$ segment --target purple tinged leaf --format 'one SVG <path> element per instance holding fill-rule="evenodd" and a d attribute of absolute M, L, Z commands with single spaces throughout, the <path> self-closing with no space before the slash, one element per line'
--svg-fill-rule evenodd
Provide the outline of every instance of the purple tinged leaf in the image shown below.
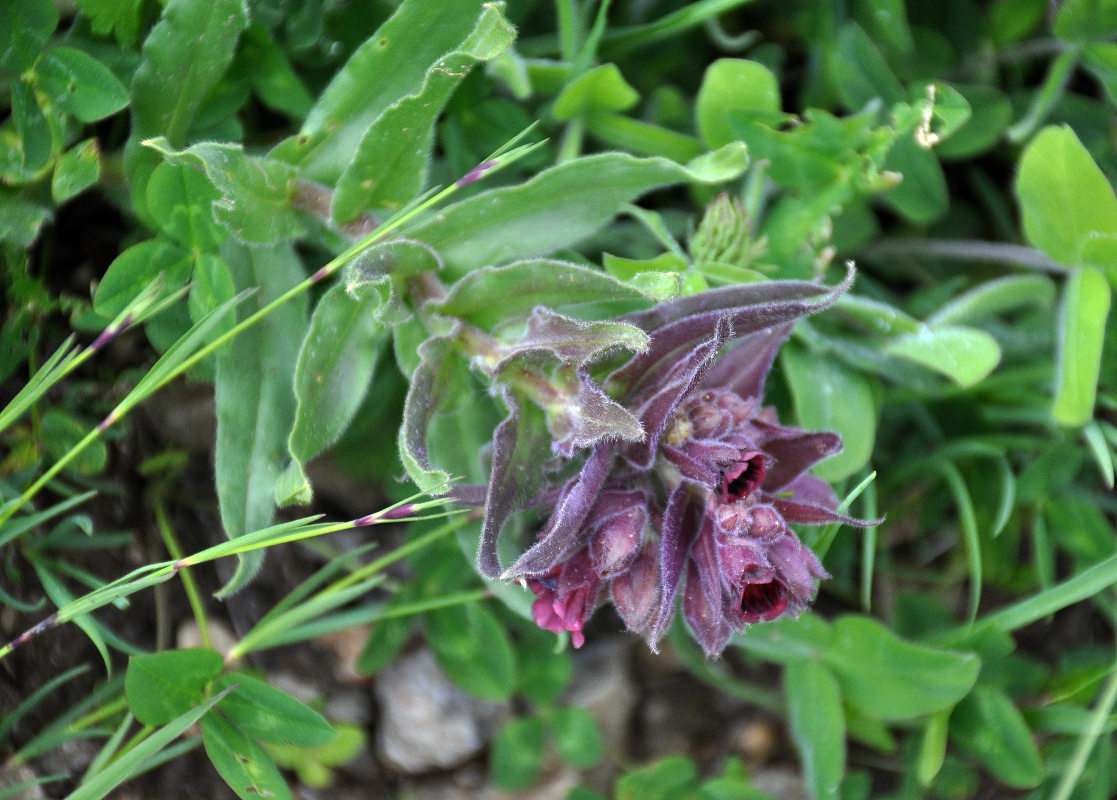
<path fill-rule="evenodd" d="M 759 443 L 765 453 L 774 459 L 774 463 L 769 466 L 763 485 L 764 490 L 773 493 L 781 491 L 816 463 L 841 451 L 842 440 L 839 434 L 828 432 L 812 432 L 799 429 L 773 426 L 766 431 L 767 425 L 759 429 L 772 435 Z"/>
<path fill-rule="evenodd" d="M 608 395 L 580 368 L 576 374 L 577 388 L 575 397 L 547 409 L 550 427 L 553 438 L 553 452 L 569 459 L 580 449 L 593 447 L 602 442 L 613 441 L 640 441 L 646 436 L 639 419 Z"/>
<path fill-rule="evenodd" d="M 735 333 L 739 336 L 803 317 L 829 307 L 851 286 L 855 272 L 851 264 L 843 281 L 832 289 L 819 284 L 803 281 L 771 281 L 724 287 L 682 297 L 646 310 L 626 314 L 621 319 L 651 332 L 684 318 L 708 314 L 731 315 L 735 318 L 754 313 L 769 314 L 772 310 L 781 309 L 791 315 L 782 320 L 775 319 L 747 330 L 734 326 Z"/>
<path fill-rule="evenodd" d="M 544 574 L 563 558 L 584 544 L 585 535 L 582 530 L 586 518 L 606 479 L 613 460 L 613 448 L 607 444 L 600 444 L 595 447 L 578 476 L 567 484 L 539 541 L 519 558 L 501 577 L 505 580 Z"/>
<path fill-rule="evenodd" d="M 662 358 L 658 359 L 657 369 L 643 373 L 643 377 L 654 378 L 662 373 L 662 383 L 656 392 L 645 398 L 635 408 L 646 433 L 646 438 L 641 442 L 624 449 L 625 458 L 636 467 L 646 469 L 651 466 L 662 433 L 683 399 L 701 378 L 729 335 L 728 323 L 723 319 L 715 324 L 711 337 L 704 341 L 680 359 L 672 363 Z M 659 342 L 665 342 L 667 347 L 673 342 L 672 331 L 667 331 L 662 338 L 657 334 L 648 353 L 655 350 Z M 639 363 L 644 356 L 637 356 L 630 364 Z M 684 320 L 680 327 L 687 326 L 690 321 Z"/>
<path fill-rule="evenodd" d="M 513 392 L 507 391 L 503 397 L 510 413 L 494 432 L 491 476 L 485 501 L 485 512 L 478 554 L 478 563 L 481 573 L 492 580 L 502 574 L 497 548 L 499 535 L 508 517 L 538 491 L 545 477 L 539 465 L 548 457 L 549 441 L 540 410 L 530 403 L 521 403 Z"/>
<path fill-rule="evenodd" d="M 883 518 L 875 520 L 862 520 L 842 514 L 828 508 L 807 503 L 779 497 L 771 497 L 770 502 L 783 518 L 792 522 L 811 525 L 820 525 L 832 522 L 839 522 L 856 527 L 869 527 L 883 523 Z"/>
<path fill-rule="evenodd" d="M 707 488 L 712 488 L 719 482 L 719 471 L 713 467 L 709 461 L 695 457 L 690 454 L 691 448 L 681 449 L 662 443 L 659 450 L 678 471 L 683 478 Z"/>
<path fill-rule="evenodd" d="M 703 588 L 703 584 L 694 560 L 688 566 L 686 583 L 683 600 L 683 613 L 687 624 L 708 657 L 716 657 L 723 651 L 733 632 L 732 628 L 725 619 L 719 594 L 717 603 L 713 603 Z"/>
<path fill-rule="evenodd" d="M 646 351 L 649 341 L 648 335 L 636 326 L 620 322 L 587 322 L 557 313 L 538 305 L 529 317 L 525 333 L 514 341 L 501 344 L 501 356 L 494 371 L 498 372 L 514 359 L 530 355 L 548 355 L 566 364 L 583 365 L 595 360 L 608 353 L 623 349 L 636 353 Z"/>
<path fill-rule="evenodd" d="M 765 381 L 780 347 L 789 335 L 793 326 L 789 324 L 772 327 L 743 336 L 728 348 L 708 372 L 702 382 L 703 387 L 723 389 L 733 392 L 742 398 L 763 398 Z"/>
<path fill-rule="evenodd" d="M 695 568 L 694 572 L 697 576 L 708 604 L 719 609 L 722 604 L 723 584 L 722 567 L 720 559 L 715 526 L 711 524 L 703 524 L 700 533 L 691 546 L 689 556 L 691 566 Z M 688 569 L 688 590 L 692 572 Z"/>
<path fill-rule="evenodd" d="M 613 602 L 629 630 L 640 633 L 645 632 L 657 617 L 660 607 L 660 583 L 658 555 L 656 548 L 649 545 L 635 558 L 629 569 L 612 580 L 611 590 Z"/>
<path fill-rule="evenodd" d="M 680 483 L 670 494 L 663 517 L 660 546 L 660 604 L 657 617 L 648 635 L 649 644 L 654 651 L 658 640 L 666 630 L 674 612 L 675 598 L 686 561 L 692 538 L 701 521 L 702 513 L 701 504 L 692 500 L 691 491 L 686 483 Z"/>

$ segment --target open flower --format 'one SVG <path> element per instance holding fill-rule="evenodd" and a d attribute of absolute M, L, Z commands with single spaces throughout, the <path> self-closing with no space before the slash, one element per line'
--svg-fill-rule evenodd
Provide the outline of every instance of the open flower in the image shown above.
<path fill-rule="evenodd" d="M 593 396 L 609 398 L 639 421 L 642 437 L 594 439 L 579 472 L 537 503 L 549 517 L 534 545 L 506 570 L 499 569 L 495 539 L 510 509 L 496 478 L 508 456 L 502 454 L 500 429 L 494 447 L 494 483 L 489 486 L 480 561 L 485 574 L 524 581 L 535 594 L 534 619 L 544 629 L 570 632 L 576 647 L 583 643 L 585 622 L 599 604 L 611 599 L 630 630 L 643 634 L 654 648 L 670 622 L 680 598 L 686 624 L 709 656 L 720 654 L 732 634 L 746 625 L 800 612 L 814 599 L 816 580 L 827 576 L 818 559 L 798 538 L 787 523 L 819 524 L 836 521 L 857 525 L 867 524 L 836 512 L 837 500 L 829 486 L 806 472 L 811 466 L 841 450 L 840 436 L 781 425 L 774 409 L 762 405 L 764 381 L 776 354 L 796 319 L 830 306 L 847 287 L 853 275 L 835 289 L 798 281 L 769 282 L 703 292 L 621 318 L 648 333 L 649 346 L 607 376 Z M 569 439 L 563 439 L 561 455 L 571 452 Z"/>

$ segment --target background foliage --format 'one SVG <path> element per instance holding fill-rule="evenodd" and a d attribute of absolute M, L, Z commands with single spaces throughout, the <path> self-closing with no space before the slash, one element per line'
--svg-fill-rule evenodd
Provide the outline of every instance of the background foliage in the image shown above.
<path fill-rule="evenodd" d="M 1109 0 L 770 2 L 379 2 L 8 0 L 0 6 L 0 92 L 10 108 L 0 127 L 0 229 L 5 317 L 0 337 L 0 537 L 3 658 L 18 678 L 0 710 L 0 765 L 33 769 L 2 797 L 39 785 L 56 795 L 91 799 L 198 746 L 238 796 L 283 796 L 365 745 L 252 670 L 263 652 L 372 623 L 358 668 L 374 675 L 420 634 L 450 678 L 479 698 L 517 698 L 523 711 L 494 740 L 491 781 L 512 790 L 536 783 L 548 747 L 581 770 L 605 758 L 593 719 L 562 701 L 572 658 L 522 617 L 530 596 L 517 586 L 483 582 L 472 570 L 480 524 L 411 492 L 487 480 L 486 447 L 509 399 L 454 333 L 464 323 L 510 348 L 533 306 L 596 321 L 712 287 L 769 279 L 838 278 L 844 258 L 858 262 L 857 284 L 832 310 L 799 324 L 769 383 L 769 399 L 803 427 L 840 431 L 846 450 L 817 469 L 862 517 L 888 516 L 879 529 L 803 531 L 831 574 L 815 613 L 751 628 L 713 665 L 677 630 L 669 645 L 696 677 L 783 717 L 811 797 L 972 797 L 1020 790 L 1032 798 L 1107 798 L 1116 794 L 1114 625 L 1117 368 L 1109 303 L 1117 278 L 1114 112 L 1117 96 L 1117 5 Z M 157 444 L 130 473 L 134 407 L 166 386 L 214 394 L 216 513 L 200 524 L 173 489 L 189 465 L 183 451 Z M 208 631 L 268 564 L 266 548 L 395 519 L 412 519 L 399 540 L 372 529 L 365 547 L 327 551 L 321 567 L 238 629 L 236 643 L 219 655 Z M 625 764 L 613 787 L 577 788 L 572 797 L 759 797 L 741 764 L 698 765 L 684 754 L 648 765 Z M 370 505 L 346 523 L 298 517 L 286 508 L 316 502 L 307 464 L 328 457 L 367 485 Z M 204 647 L 181 649 L 126 622 L 150 587 L 182 585 Z M 81 631 L 104 663 L 48 663 L 43 641 Z M 86 736 L 101 748 L 83 773 L 49 773 L 43 758 Z M 107 507 L 138 480 L 141 514 L 119 529 Z M 235 556 L 220 589 L 202 564 Z M 782 678 L 766 686 L 745 679 L 765 664 Z M 531 520 L 514 518 L 508 552 Z"/>

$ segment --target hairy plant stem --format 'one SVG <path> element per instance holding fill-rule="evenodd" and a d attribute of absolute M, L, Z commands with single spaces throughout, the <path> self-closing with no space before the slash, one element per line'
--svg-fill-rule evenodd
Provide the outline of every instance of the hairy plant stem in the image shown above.
<path fill-rule="evenodd" d="M 897 257 L 937 258 L 998 264 L 1061 275 L 1070 272 L 1068 267 L 1053 260 L 1033 248 L 1018 245 L 972 240 L 948 240 L 907 238 L 878 243 L 867 248 L 861 253 L 864 258 L 874 260 L 885 260 Z"/>

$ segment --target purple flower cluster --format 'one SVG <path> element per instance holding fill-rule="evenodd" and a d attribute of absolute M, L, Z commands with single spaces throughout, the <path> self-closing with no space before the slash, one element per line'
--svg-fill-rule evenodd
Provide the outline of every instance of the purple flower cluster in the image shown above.
<path fill-rule="evenodd" d="M 598 606 L 610 599 L 630 630 L 643 634 L 654 649 L 673 617 L 680 598 L 686 624 L 709 656 L 720 654 L 732 634 L 746 625 L 804 611 L 815 595 L 815 581 L 828 576 L 817 558 L 799 539 L 787 523 L 819 524 L 836 521 L 857 525 L 868 524 L 836 512 L 837 500 L 828 484 L 806 473 L 815 463 L 840 451 L 840 436 L 781 425 L 774 409 L 762 405 L 763 384 L 776 354 L 796 319 L 831 305 L 848 285 L 850 278 L 832 291 L 813 283 L 783 281 L 728 288 L 695 295 L 621 318 L 647 332 L 650 345 L 601 381 L 601 388 L 639 422 L 644 435 L 638 439 L 597 438 L 577 474 L 534 502 L 550 515 L 535 544 L 506 571 L 500 571 L 494 544 L 504 515 L 499 494 L 490 486 L 480 561 L 485 573 L 524 581 L 536 596 L 532 611 L 536 624 L 550 631 L 569 631 L 576 647 L 584 643 L 584 624 Z"/>

